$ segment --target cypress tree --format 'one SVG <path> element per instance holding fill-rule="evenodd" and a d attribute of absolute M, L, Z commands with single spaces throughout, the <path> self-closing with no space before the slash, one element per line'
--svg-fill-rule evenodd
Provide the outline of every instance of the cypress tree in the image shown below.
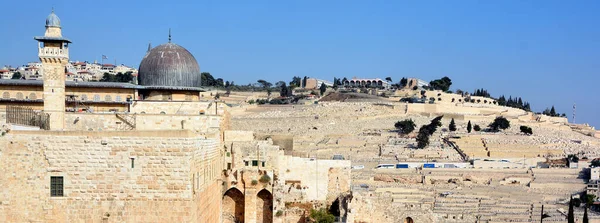
<path fill-rule="evenodd" d="M 450 123 L 449 126 L 449 130 L 453 132 L 457 130 L 456 127 L 456 125 L 454 119 L 452 118 Z"/>
<path fill-rule="evenodd" d="M 584 210 L 583 223 L 589 223 L 588 215 L 587 210 L 588 209 L 587 204 Z"/>
<path fill-rule="evenodd" d="M 572 196 L 569 202 L 569 207 L 568 214 L 567 219 L 568 217 L 568 223 L 575 223 L 574 216 L 573 201 Z"/>
<path fill-rule="evenodd" d="M 469 134 L 470 133 L 472 129 L 472 125 L 469 119 L 467 126 L 467 130 Z"/>

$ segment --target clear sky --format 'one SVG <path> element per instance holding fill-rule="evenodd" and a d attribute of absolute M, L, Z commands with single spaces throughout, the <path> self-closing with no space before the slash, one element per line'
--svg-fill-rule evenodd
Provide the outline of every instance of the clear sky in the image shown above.
<path fill-rule="evenodd" d="M 102 54 L 109 57 L 108 61 L 138 67 L 150 41 L 153 46 L 167 42 L 168 29 L 172 28 L 173 42 L 186 47 L 198 60 L 201 70 L 238 84 L 244 84 L 263 79 L 273 82 L 280 80 L 290 81 L 293 75 L 316 77 L 331 80 L 335 77 L 391 77 L 396 81 L 403 77 L 418 77 L 427 81 L 448 75 L 453 81 L 452 90 L 460 89 L 472 91 L 476 88 L 486 88 L 493 96 L 506 95 L 517 95 L 530 102 L 536 112 L 555 104 L 557 112 L 566 113 L 571 120 L 573 103 L 577 104 L 577 123 L 585 122 L 600 127 L 600 94 L 596 88 L 600 79 L 600 1 L 593 0 L 483 1 L 458 0 L 452 1 L 350 1 L 324 1 L 320 0 L 276 1 L 122 1 L 105 0 L 98 1 L 6 1 L 2 3 L 0 46 L 0 63 L 15 66 L 36 60 L 36 43 L 32 36 L 43 35 L 45 19 L 53 7 L 62 21 L 63 35 L 72 40 L 71 58 L 77 60 L 100 60 Z"/>

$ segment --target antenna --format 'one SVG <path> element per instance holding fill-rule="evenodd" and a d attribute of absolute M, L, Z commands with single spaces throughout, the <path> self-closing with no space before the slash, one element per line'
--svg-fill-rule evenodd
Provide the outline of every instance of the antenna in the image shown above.
<path fill-rule="evenodd" d="M 168 40 L 170 44 L 171 42 L 171 28 L 169 28 L 169 39 Z"/>

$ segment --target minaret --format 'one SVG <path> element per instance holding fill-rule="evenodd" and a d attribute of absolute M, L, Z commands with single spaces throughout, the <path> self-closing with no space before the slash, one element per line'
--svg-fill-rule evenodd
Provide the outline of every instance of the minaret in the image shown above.
<path fill-rule="evenodd" d="M 36 36 L 34 39 L 38 41 L 38 54 L 39 58 L 42 63 L 43 74 L 43 88 L 44 112 L 50 114 L 50 130 L 64 130 L 65 124 L 65 68 L 69 58 L 68 44 L 72 41 L 62 37 L 60 19 L 54 13 L 54 9 L 46 20 L 46 30 L 44 36 Z"/>

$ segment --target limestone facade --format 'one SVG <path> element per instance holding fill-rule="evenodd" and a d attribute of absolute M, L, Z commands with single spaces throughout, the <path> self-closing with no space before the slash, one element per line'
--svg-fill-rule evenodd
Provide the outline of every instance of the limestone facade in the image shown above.
<path fill-rule="evenodd" d="M 218 140 L 206 138 L 185 130 L 171 132 L 159 131 L 109 132 L 22 132 L 14 131 L 0 138 L 0 165 L 4 174 L 0 175 L 0 185 L 4 188 L 1 192 L 0 221 L 7 222 L 67 222 L 71 221 L 102 222 L 220 222 L 220 196 L 218 182 L 222 163 Z M 51 177 L 62 177 L 64 196 L 51 196 Z"/>

